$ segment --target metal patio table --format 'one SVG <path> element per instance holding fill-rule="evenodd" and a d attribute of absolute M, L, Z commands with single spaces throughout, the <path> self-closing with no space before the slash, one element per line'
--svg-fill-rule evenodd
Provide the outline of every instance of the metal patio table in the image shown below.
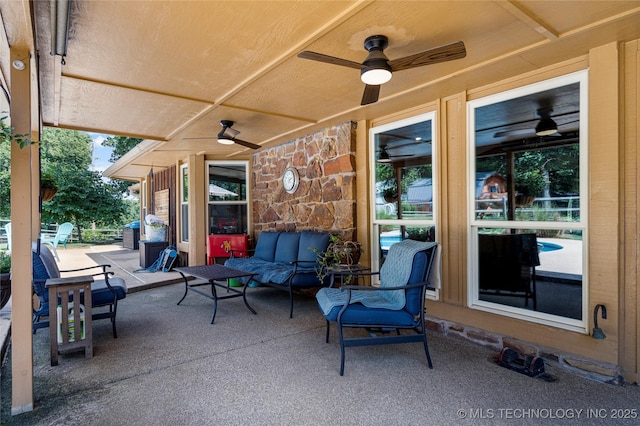
<path fill-rule="evenodd" d="M 218 300 L 243 296 L 244 305 L 254 314 L 257 312 L 247 303 L 246 294 L 247 285 L 250 279 L 243 283 L 242 290 L 229 286 L 229 280 L 234 278 L 249 277 L 253 277 L 254 273 L 231 268 L 216 263 L 211 265 L 194 266 L 173 268 L 180 273 L 185 283 L 185 292 L 183 296 L 177 304 L 179 305 L 185 298 L 189 290 L 209 298 L 214 301 L 211 323 L 213 325 L 216 314 Z M 223 288 L 234 294 L 218 296 L 216 291 L 216 287 Z M 196 287 L 204 286 L 211 285 L 211 295 L 200 290 Z M 206 281 L 204 282 L 198 280 L 192 281 L 188 280 L 186 276 L 191 276 Z M 226 281 L 226 284 L 222 284 L 217 281 Z"/>

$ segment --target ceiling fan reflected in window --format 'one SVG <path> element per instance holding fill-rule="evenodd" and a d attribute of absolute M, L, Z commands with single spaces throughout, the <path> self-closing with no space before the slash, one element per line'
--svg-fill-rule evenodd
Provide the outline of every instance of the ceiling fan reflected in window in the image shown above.
<path fill-rule="evenodd" d="M 366 84 L 363 95 L 361 105 L 365 105 L 377 102 L 379 97 L 380 85 L 390 81 L 393 72 L 463 58 L 467 55 L 464 43 L 460 41 L 431 49 L 415 54 L 393 60 L 389 60 L 384 53 L 384 49 L 388 46 L 388 38 L 383 35 L 374 35 L 367 38 L 364 43 L 364 47 L 369 53 L 363 63 L 359 63 L 352 61 L 310 51 L 304 51 L 298 54 L 298 57 L 357 69 L 361 71 L 361 81 Z"/>
<path fill-rule="evenodd" d="M 537 125 L 536 124 L 535 131 L 537 136 L 549 136 L 554 134 L 558 132 L 558 126 L 556 122 L 551 118 L 552 108 L 541 108 L 537 110 L 537 113 L 541 118 Z"/>
<path fill-rule="evenodd" d="M 514 123 L 508 126 L 515 124 L 524 127 L 498 131 L 493 134 L 493 138 L 513 137 L 554 136 L 561 136 L 560 127 L 564 127 L 579 122 L 579 119 L 571 120 L 578 113 L 572 112 L 552 116 L 553 108 L 538 108 L 537 115 L 541 118 L 538 120 L 529 120 L 522 122 Z M 570 121 L 562 121 L 567 119 L 568 117 Z M 559 124 L 555 121 L 558 120 Z"/>
<path fill-rule="evenodd" d="M 380 151 L 377 161 L 379 163 L 386 163 L 413 158 L 420 158 L 431 155 L 431 140 L 425 140 L 419 137 L 415 138 L 404 137 L 399 135 L 394 135 L 387 133 L 381 133 L 380 136 L 392 137 L 383 144 L 381 144 Z"/>

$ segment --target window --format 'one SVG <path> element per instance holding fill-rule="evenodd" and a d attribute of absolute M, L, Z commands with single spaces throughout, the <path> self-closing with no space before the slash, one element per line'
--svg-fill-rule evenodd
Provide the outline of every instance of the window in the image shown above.
<path fill-rule="evenodd" d="M 407 238 L 424 241 L 435 241 L 435 211 L 434 207 L 437 184 L 434 171 L 435 137 L 434 118 L 436 114 L 432 112 L 389 124 L 372 128 L 369 133 L 372 146 L 371 168 L 375 171 L 372 188 L 375 202 L 372 213 L 374 220 L 373 240 L 379 243 L 373 247 L 373 267 L 378 269 L 391 245 Z"/>
<path fill-rule="evenodd" d="M 142 218 L 141 225 L 141 235 L 144 234 L 145 229 L 144 225 L 144 221 L 147 214 L 147 180 L 142 178 L 140 189 L 140 199 Z"/>
<path fill-rule="evenodd" d="M 180 201 L 181 205 L 180 218 L 181 223 L 180 226 L 181 231 L 180 236 L 182 242 L 189 242 L 189 237 L 188 196 L 188 186 L 189 182 L 188 175 L 188 165 L 180 165 Z"/>
<path fill-rule="evenodd" d="M 586 250 L 583 244 L 586 240 L 587 164 L 586 101 L 587 71 L 561 77 L 473 101 L 468 104 L 470 153 L 469 194 L 470 249 L 469 304 L 475 308 L 585 332 L 586 286 L 584 275 Z"/>
<path fill-rule="evenodd" d="M 210 161 L 208 165 L 208 182 L 207 186 L 208 196 L 208 221 L 210 234 L 234 233 L 247 233 L 249 228 L 248 217 L 248 199 L 247 186 L 248 166 L 247 162 L 226 162 Z"/>

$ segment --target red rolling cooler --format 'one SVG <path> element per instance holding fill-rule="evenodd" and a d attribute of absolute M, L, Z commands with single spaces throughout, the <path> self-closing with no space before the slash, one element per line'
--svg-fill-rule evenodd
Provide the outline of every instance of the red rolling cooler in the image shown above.
<path fill-rule="evenodd" d="M 207 243 L 207 264 L 215 264 L 217 258 L 224 259 L 231 257 L 231 250 L 248 250 L 249 246 L 248 242 L 249 238 L 247 234 L 213 234 L 208 236 Z M 246 257 L 246 253 L 236 253 L 235 257 Z"/>

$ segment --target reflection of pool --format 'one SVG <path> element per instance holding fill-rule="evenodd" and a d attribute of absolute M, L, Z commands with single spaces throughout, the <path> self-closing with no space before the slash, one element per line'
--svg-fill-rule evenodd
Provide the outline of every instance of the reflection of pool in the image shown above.
<path fill-rule="evenodd" d="M 542 252 L 547 252 L 559 250 L 563 248 L 561 245 L 553 243 L 547 242 L 538 242 L 539 251 Z"/>
<path fill-rule="evenodd" d="M 401 236 L 399 231 L 391 231 L 384 235 L 380 234 L 380 245 L 382 250 L 388 250 L 390 246 L 394 244 L 402 241 Z"/>

